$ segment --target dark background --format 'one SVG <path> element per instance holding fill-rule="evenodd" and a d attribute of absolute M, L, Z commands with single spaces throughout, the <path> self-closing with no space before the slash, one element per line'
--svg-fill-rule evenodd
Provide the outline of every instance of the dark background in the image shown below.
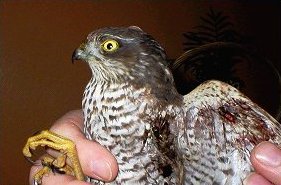
<path fill-rule="evenodd" d="M 251 36 L 260 53 L 274 63 L 275 67 L 280 71 L 281 67 L 280 60 L 280 3 L 271 1 L 242 3 L 238 1 L 159 1 L 150 2 L 116 1 L 111 0 L 105 1 L 54 1 L 19 1 L 1 0 L 0 4 L 1 66 L 0 70 L 1 86 L 1 129 L 0 140 L 1 144 L 0 163 L 0 184 L 15 185 L 28 184 L 28 176 L 30 164 L 24 160 L 21 150 L 27 138 L 37 131 L 48 128 L 58 118 L 68 111 L 74 109 L 79 109 L 81 105 L 81 98 L 84 88 L 90 77 L 90 71 L 84 63 L 71 64 L 71 53 L 81 42 L 89 32 L 98 28 L 108 26 L 124 26 L 137 25 L 155 37 L 166 50 L 170 58 L 177 58 L 183 51 L 183 33 L 192 30 L 200 21 L 199 17 L 208 12 L 210 6 L 227 14 L 240 32 Z"/>

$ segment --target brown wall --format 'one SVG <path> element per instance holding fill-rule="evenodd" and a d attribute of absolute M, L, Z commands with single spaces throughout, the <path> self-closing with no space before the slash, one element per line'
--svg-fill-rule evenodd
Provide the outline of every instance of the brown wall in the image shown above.
<path fill-rule="evenodd" d="M 90 71 L 84 63 L 71 64 L 70 60 L 72 52 L 80 43 L 89 32 L 97 28 L 107 26 L 122 26 L 137 25 L 154 36 L 163 45 L 170 57 L 177 57 L 182 51 L 182 33 L 190 30 L 198 24 L 199 16 L 207 12 L 210 4 L 216 9 L 223 10 L 228 14 L 241 30 L 255 38 L 258 46 L 268 58 L 275 62 L 276 66 L 280 69 L 280 7 L 268 3 L 264 4 L 243 4 L 232 1 L 226 3 L 195 1 L 156 1 L 152 3 L 147 2 L 121 1 L 63 1 L 2 1 L 0 6 L 1 46 L 0 50 L 1 60 L 0 76 L 1 80 L 1 129 L 0 139 L 1 143 L 0 164 L 0 184 L 16 185 L 27 184 L 28 172 L 30 165 L 24 159 L 21 153 L 21 149 L 28 137 L 37 131 L 48 128 L 53 121 L 69 110 L 80 108 L 81 97 L 84 87 L 90 76 Z"/>

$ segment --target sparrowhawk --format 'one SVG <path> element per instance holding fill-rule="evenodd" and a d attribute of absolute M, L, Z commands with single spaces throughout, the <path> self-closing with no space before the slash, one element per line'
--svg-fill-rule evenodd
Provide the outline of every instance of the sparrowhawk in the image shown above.
<path fill-rule="evenodd" d="M 119 172 L 115 181 L 106 184 L 231 184 L 235 185 L 242 184 L 243 180 L 252 169 L 249 158 L 249 153 L 255 145 L 263 141 L 271 141 L 277 144 L 281 143 L 279 123 L 265 111 L 232 86 L 219 81 L 207 81 L 185 96 L 180 95 L 175 87 L 173 78 L 164 49 L 149 35 L 137 27 L 110 27 L 97 30 L 89 34 L 86 40 L 73 54 L 73 59 L 86 61 L 92 72 L 92 77 L 85 89 L 82 104 L 84 115 L 84 132 L 87 138 L 98 142 L 114 154 L 118 162 Z M 48 131 L 43 131 L 38 135 L 31 137 L 24 149 L 25 156 L 30 157 L 30 145 L 33 149 L 40 145 L 45 145 L 61 151 L 65 151 L 72 162 L 72 167 L 65 165 L 56 165 L 62 160 L 49 158 L 43 159 L 45 166 L 35 177 L 37 183 L 45 173 L 50 172 L 50 164 L 69 174 L 73 174 L 79 179 L 84 179 L 73 144 L 69 144 L 71 149 L 61 148 L 61 143 L 71 143 L 71 141 Z M 105 184 L 88 177 L 88 181 L 100 184 Z"/>

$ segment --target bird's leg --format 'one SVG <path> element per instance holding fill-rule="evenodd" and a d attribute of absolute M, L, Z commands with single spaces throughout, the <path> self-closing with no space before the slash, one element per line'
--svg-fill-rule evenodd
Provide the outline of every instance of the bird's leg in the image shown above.
<path fill-rule="evenodd" d="M 44 174 L 50 173 L 50 171 L 54 169 L 59 172 L 62 172 L 68 174 L 74 174 L 77 179 L 80 180 L 84 180 L 84 176 L 78 157 L 75 145 L 72 141 L 67 138 L 64 137 L 47 130 L 45 130 L 34 136 L 30 137 L 27 141 L 26 145 L 24 146 L 23 151 L 24 156 L 28 158 L 32 157 L 32 153 L 31 153 L 30 149 L 34 150 L 39 146 L 45 147 L 46 146 L 62 153 L 63 154 L 55 159 L 50 158 L 52 157 L 46 157 L 42 159 L 43 168 L 34 176 L 34 179 L 40 181 L 38 178 L 42 178 Z M 67 156 L 69 160 L 70 160 L 72 168 L 66 164 L 66 160 Z"/>

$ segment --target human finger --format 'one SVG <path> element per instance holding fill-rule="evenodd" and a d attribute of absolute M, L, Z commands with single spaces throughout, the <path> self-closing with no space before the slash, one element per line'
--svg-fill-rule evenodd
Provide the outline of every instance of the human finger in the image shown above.
<path fill-rule="evenodd" d="M 280 149 L 275 145 L 269 142 L 262 142 L 255 147 L 251 153 L 251 157 L 250 158 L 253 166 L 256 172 L 261 175 L 266 179 L 274 184 L 281 184 L 281 149 Z"/>

